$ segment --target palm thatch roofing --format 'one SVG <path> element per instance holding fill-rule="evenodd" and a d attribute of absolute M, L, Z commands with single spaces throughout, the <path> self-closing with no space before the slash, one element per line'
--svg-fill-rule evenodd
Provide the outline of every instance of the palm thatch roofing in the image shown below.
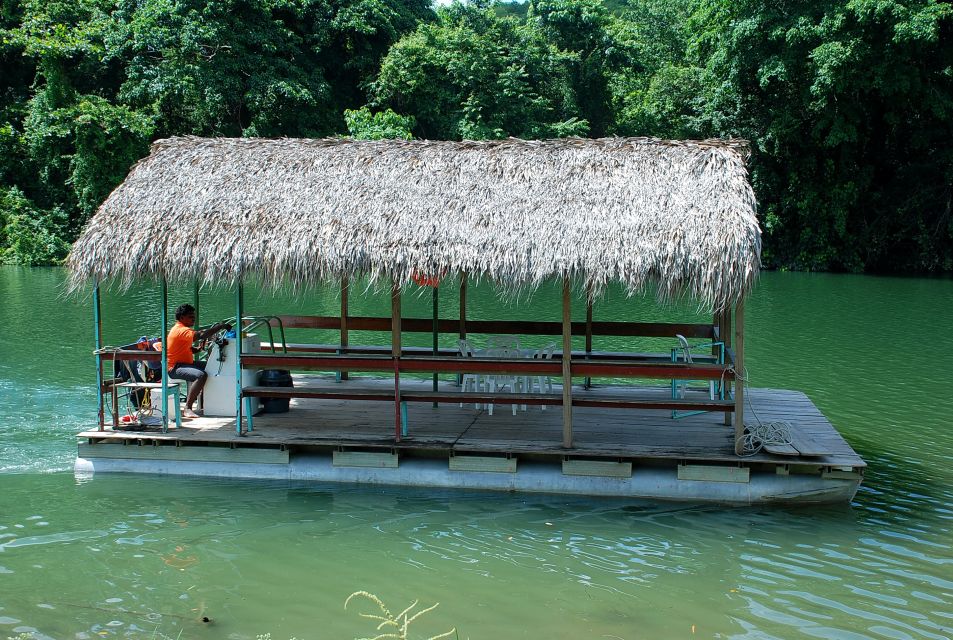
<path fill-rule="evenodd" d="M 619 281 L 630 294 L 656 286 L 662 299 L 689 295 L 702 306 L 720 311 L 743 297 L 753 284 L 760 265 L 760 237 L 755 200 L 745 165 L 749 148 L 743 140 L 667 141 L 643 138 L 471 141 L 360 141 L 348 139 L 240 139 L 182 137 L 159 140 L 106 200 L 75 243 L 68 260 L 74 287 L 90 280 L 127 284 L 143 278 L 196 279 L 203 283 L 232 283 L 249 277 L 274 286 L 306 286 L 346 275 L 409 281 L 413 273 L 448 274 L 463 272 L 493 281 L 506 290 L 533 287 L 550 278 L 567 275 L 591 292 L 599 292 L 611 281 Z"/>

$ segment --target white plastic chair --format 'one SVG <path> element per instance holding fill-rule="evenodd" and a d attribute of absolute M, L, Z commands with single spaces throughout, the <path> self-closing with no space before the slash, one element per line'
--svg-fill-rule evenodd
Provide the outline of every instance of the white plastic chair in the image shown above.
<path fill-rule="evenodd" d="M 488 349 L 520 350 L 520 344 L 518 336 L 512 335 L 492 335 L 487 338 L 487 345 Z"/>
<path fill-rule="evenodd" d="M 483 385 L 484 381 L 481 375 L 473 373 L 467 373 L 462 376 L 461 387 L 461 392 L 465 393 L 472 390 L 474 392 L 482 392 L 484 389 Z M 475 351 L 469 340 L 461 339 L 459 342 L 459 352 L 462 357 L 467 358 L 471 358 L 475 357 Z M 478 409 L 482 408 L 478 402 L 473 406 Z M 464 406 L 464 402 L 460 402 L 460 408 Z"/>
<path fill-rule="evenodd" d="M 499 376 L 504 380 L 504 385 L 509 384 L 513 393 L 525 393 L 529 388 L 526 376 L 509 375 Z M 520 347 L 518 338 L 515 338 L 510 347 L 504 349 L 504 357 L 512 359 L 519 359 L 527 356 L 522 351 Z M 517 414 L 517 404 L 511 404 L 513 416 Z M 518 406 L 521 410 L 526 411 L 527 407 L 524 403 Z"/>
<path fill-rule="evenodd" d="M 514 376 L 503 374 L 494 374 L 487 377 L 486 381 L 489 392 L 495 394 L 509 387 L 511 391 L 515 392 L 516 380 Z M 518 348 L 516 357 L 512 348 L 496 346 L 487 349 L 486 352 L 487 357 L 494 358 L 503 358 L 518 357 Z M 487 406 L 489 416 L 493 414 L 494 404 L 490 402 Z M 516 415 L 516 411 L 517 405 L 513 404 L 512 407 L 513 415 Z"/>
<path fill-rule="evenodd" d="M 532 393 L 538 388 L 540 393 L 550 393 L 554 392 L 551 378 L 548 376 L 536 375 L 538 376 L 525 376 L 522 383 L 528 393 Z M 548 360 L 552 359 L 556 347 L 556 343 L 551 343 L 536 350 L 531 357 L 538 360 L 543 359 Z M 540 405 L 542 411 L 547 409 L 546 404 Z"/>

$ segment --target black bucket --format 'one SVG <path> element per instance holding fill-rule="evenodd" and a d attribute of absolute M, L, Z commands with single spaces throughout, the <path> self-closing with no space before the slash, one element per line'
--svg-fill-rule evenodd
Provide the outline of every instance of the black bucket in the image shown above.
<path fill-rule="evenodd" d="M 273 369 L 274 370 L 262 370 L 259 374 L 259 386 L 266 387 L 294 387 L 290 371 Z M 263 398 L 262 403 L 263 413 L 283 413 L 289 411 L 290 399 L 286 398 Z"/>

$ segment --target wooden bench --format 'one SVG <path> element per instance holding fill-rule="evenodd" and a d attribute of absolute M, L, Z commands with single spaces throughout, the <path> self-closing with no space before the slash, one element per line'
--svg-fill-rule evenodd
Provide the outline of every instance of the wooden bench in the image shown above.
<path fill-rule="evenodd" d="M 644 400 L 621 397 L 603 396 L 598 398 L 579 398 L 573 397 L 572 406 L 604 408 L 620 408 L 669 410 L 704 411 L 721 412 L 734 410 L 734 400 L 704 399 L 700 400 L 688 399 L 660 399 Z"/>
<path fill-rule="evenodd" d="M 401 391 L 399 397 L 401 408 L 401 435 L 407 435 L 407 413 L 406 404 L 410 402 L 429 403 L 464 403 L 506 405 L 562 406 L 563 402 L 562 394 L 532 394 L 436 391 Z M 603 396 L 598 398 L 572 398 L 573 407 L 586 407 L 655 410 L 731 411 L 735 407 L 732 400 L 656 399 L 635 399 L 623 396 Z M 242 397 L 292 399 L 299 398 L 336 400 L 395 401 L 396 393 L 390 390 L 357 389 L 343 390 L 308 388 L 251 386 L 243 388 Z"/>
<path fill-rule="evenodd" d="M 421 402 L 499 404 L 514 404 L 562 406 L 562 394 L 521 394 L 511 393 L 424 391 L 401 391 L 399 400 L 407 402 Z M 572 406 L 589 407 L 650 409 L 668 410 L 673 409 L 716 411 L 728 411 L 734 409 L 734 402 L 730 400 L 660 399 L 635 399 L 623 396 L 603 396 L 598 398 L 573 398 Z M 394 401 L 395 395 L 393 391 L 369 390 L 335 390 L 304 388 L 254 386 L 243 388 L 243 397 L 274 398 L 290 399 L 299 398 L 349 400 Z"/>
<path fill-rule="evenodd" d="M 332 344 L 294 343 L 274 343 L 262 342 L 261 347 L 262 351 L 271 351 L 274 346 L 275 353 L 284 349 L 289 353 L 377 355 L 391 356 L 391 347 L 373 345 L 344 347 Z M 586 351 L 574 350 L 572 356 L 574 360 L 601 359 L 650 362 L 671 362 L 671 353 L 647 352 Z M 429 347 L 404 346 L 401 350 L 401 356 L 433 356 L 433 349 Z M 438 348 L 438 355 L 442 357 L 460 357 L 459 350 L 450 348 Z M 694 358 L 699 362 L 713 362 L 717 359 L 713 356 L 699 355 Z M 553 352 L 553 359 L 561 360 L 562 354 L 559 349 Z"/>
<path fill-rule="evenodd" d="M 336 390 L 308 388 L 250 386 L 242 389 L 242 397 L 273 398 L 287 399 L 298 398 L 330 399 L 343 400 L 395 401 L 395 395 L 393 391 L 375 390 L 368 389 Z"/>

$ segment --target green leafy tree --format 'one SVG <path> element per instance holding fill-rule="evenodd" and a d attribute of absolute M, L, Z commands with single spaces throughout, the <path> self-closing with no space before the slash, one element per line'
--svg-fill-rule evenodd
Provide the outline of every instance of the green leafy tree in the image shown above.
<path fill-rule="evenodd" d="M 343 129 L 342 109 L 359 106 L 363 101 L 358 82 L 374 72 L 390 44 L 431 12 L 424 0 L 236 0 L 121 0 L 116 26 L 108 42 L 112 56 L 128 60 L 127 77 L 120 96 L 131 105 L 157 113 L 160 136 L 186 132 L 203 135 L 292 136 L 324 136 Z"/>
<path fill-rule="evenodd" d="M 347 132 L 356 137 L 490 138 L 620 134 L 683 138 L 740 136 L 753 141 L 751 169 L 765 232 L 765 264 L 782 268 L 865 270 L 953 270 L 953 8 L 938 0 L 535 0 L 517 5 L 478 0 L 434 10 L 423 0 L 0 0 L 0 260 L 33 264 L 60 260 L 66 244 L 157 135 L 321 136 Z"/>
<path fill-rule="evenodd" d="M 110 57 L 128 61 L 120 99 L 137 108 L 155 112 L 159 136 L 189 133 L 204 135 L 321 135 L 329 132 L 328 86 L 311 48 L 319 44 L 306 31 L 320 19 L 311 3 L 260 2 L 240 0 L 208 2 L 201 0 L 122 0 L 115 16 L 116 25 L 108 40 Z"/>
<path fill-rule="evenodd" d="M 69 250 L 69 244 L 63 239 L 66 216 L 62 210 L 56 208 L 50 211 L 44 211 L 36 208 L 18 188 L 0 189 L 0 262 L 25 265 L 54 264 L 62 260 Z"/>
<path fill-rule="evenodd" d="M 613 38 L 612 19 L 601 0 L 532 0 L 529 7 L 528 18 L 558 50 L 565 54 L 564 63 L 581 119 L 588 121 L 590 135 L 597 137 L 605 135 L 613 126 L 614 121 L 611 104 L 610 83 L 611 69 L 627 65 L 623 50 Z"/>
<path fill-rule="evenodd" d="M 30 59 L 23 55 L 23 47 L 12 35 L 22 21 L 23 10 L 18 0 L 0 0 L 0 67 L 3 71 L 0 75 L 0 124 L 5 123 L 13 124 L 22 119 L 26 102 L 29 97 L 29 89 L 35 75 L 35 69 Z M 5 160 L 0 157 L 0 164 Z"/>
<path fill-rule="evenodd" d="M 382 112 L 373 112 L 366 106 L 358 110 L 346 110 L 344 115 L 350 137 L 357 139 L 377 140 L 388 139 L 412 139 L 412 131 L 414 124 L 414 118 L 400 115 L 389 109 Z"/>
<path fill-rule="evenodd" d="M 489 139 L 510 136 L 538 138 L 586 134 L 589 123 L 580 118 L 569 79 L 566 55 L 547 41 L 540 30 L 515 18 L 498 16 L 488 4 L 454 4 L 439 10 L 436 24 L 424 24 L 394 45 L 383 61 L 380 74 L 372 86 L 372 105 L 414 115 L 417 123 L 416 132 L 420 137 L 443 139 Z"/>
<path fill-rule="evenodd" d="M 328 5 L 331 17 L 327 40 L 323 48 L 327 77 L 338 108 L 355 108 L 366 101 L 365 85 L 373 79 L 380 70 L 381 62 L 393 44 L 406 34 L 414 31 L 421 22 L 434 22 L 436 16 L 429 0 L 336 0 Z"/>
<path fill-rule="evenodd" d="M 766 257 L 769 264 L 800 269 L 950 269 L 953 265 L 953 222 L 950 217 L 953 186 L 953 54 L 953 6 L 931 0 L 784 1 L 746 0 L 739 2 L 702 2 L 697 12 L 710 26 L 698 30 L 694 48 L 698 64 L 707 64 L 709 93 L 706 110 L 710 124 L 719 134 L 747 136 L 756 142 L 754 180 L 767 232 Z"/>
<path fill-rule="evenodd" d="M 0 60 L 5 66 L 0 78 L 0 188 L 15 194 L 4 201 L 11 212 L 3 219 L 0 251 L 12 250 L 3 259 L 32 263 L 58 259 L 59 249 L 44 237 L 70 241 L 137 159 L 145 154 L 153 135 L 326 135 L 344 130 L 342 110 L 365 102 L 361 84 L 372 76 L 392 42 L 434 15 L 427 0 L 217 0 L 213 2 L 157 0 L 0 0 Z M 26 246 L 23 239 L 31 228 L 39 240 L 37 246 Z M 32 228 L 24 211 L 36 212 Z"/>
<path fill-rule="evenodd" d="M 26 179 L 26 173 L 22 168 L 24 153 L 21 136 L 11 123 L 0 124 L 0 188 L 5 184 L 9 185 L 16 184 L 19 180 Z"/>
<path fill-rule="evenodd" d="M 151 118 L 133 111 L 124 106 L 117 106 L 96 95 L 73 95 L 64 106 L 56 107 L 56 100 L 45 91 L 40 93 L 30 102 L 30 112 L 25 121 L 23 139 L 29 154 L 29 162 L 39 167 L 41 199 L 53 206 L 68 207 L 70 212 L 67 238 L 71 240 L 112 189 L 120 183 L 133 163 L 147 153 L 152 129 Z"/>
<path fill-rule="evenodd" d="M 23 124 L 22 138 L 27 156 L 25 164 L 36 169 L 38 179 L 28 194 L 39 208 L 68 212 L 67 223 L 57 229 L 64 239 L 71 240 L 106 195 L 122 180 L 132 163 L 146 153 L 152 129 L 150 118 L 110 101 L 118 85 L 118 74 L 105 60 L 104 35 L 110 30 L 110 5 L 104 0 L 82 0 L 78 2 L 43 2 L 31 0 L 25 4 L 22 24 L 13 34 L 14 39 L 36 63 L 35 95 L 29 101 Z"/>
<path fill-rule="evenodd" d="M 668 139 L 694 139 L 708 137 L 708 125 L 703 116 L 706 107 L 704 70 L 692 66 L 666 65 L 647 79 L 647 84 L 629 92 L 621 100 L 618 129 L 622 133 L 628 135 L 645 135 Z"/>
<path fill-rule="evenodd" d="M 106 197 L 125 177 L 132 164 L 148 152 L 148 141 L 152 134 L 153 126 L 151 117 L 136 112 L 125 106 L 116 106 L 97 96 L 88 96 L 69 109 L 54 113 L 55 118 L 62 118 L 67 121 L 74 151 L 70 163 L 70 180 L 78 206 L 80 219 L 84 222 L 91 216 Z"/>
<path fill-rule="evenodd" d="M 628 52 L 628 58 L 632 63 L 616 69 L 611 76 L 611 89 L 617 132 L 626 135 L 641 135 L 675 139 L 707 137 L 710 133 L 705 115 L 709 79 L 704 69 L 691 63 L 690 55 L 692 4 L 655 0 L 635 0 L 624 7 L 615 23 L 613 39 Z"/>
<path fill-rule="evenodd" d="M 520 1 L 516 0 L 514 1 L 503 1 L 494 3 L 492 7 L 495 13 L 501 17 L 515 17 L 524 20 L 528 13 L 529 7 L 529 0 Z"/>

